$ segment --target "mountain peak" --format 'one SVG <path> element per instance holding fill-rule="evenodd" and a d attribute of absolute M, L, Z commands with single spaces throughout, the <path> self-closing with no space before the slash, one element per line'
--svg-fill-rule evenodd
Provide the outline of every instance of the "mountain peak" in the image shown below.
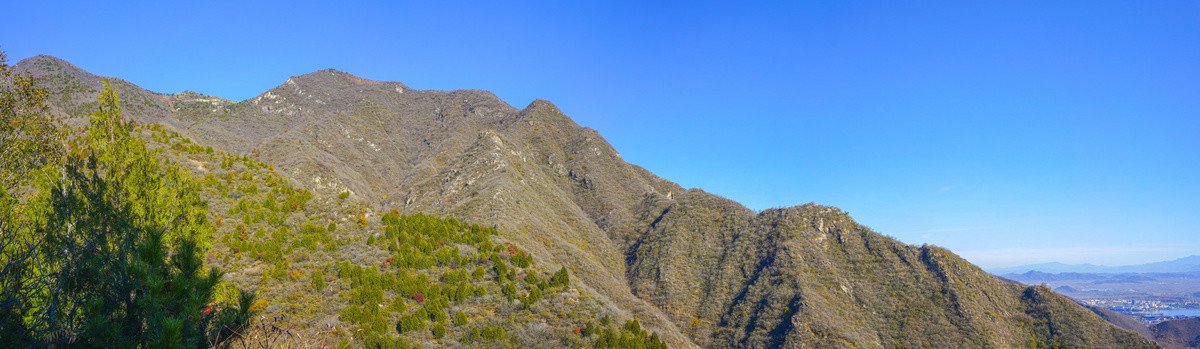
<path fill-rule="evenodd" d="M 359 77 L 349 73 L 333 69 L 325 69 L 301 75 L 289 77 L 285 82 L 253 99 L 257 102 L 261 102 L 264 98 L 269 99 L 275 104 L 302 103 L 301 101 L 311 99 L 315 104 L 323 105 L 340 100 L 345 101 L 356 100 L 365 95 L 375 95 L 380 96 L 389 94 L 394 95 L 402 94 L 409 89 L 404 84 L 397 82 L 376 81 Z"/>
<path fill-rule="evenodd" d="M 400 82 L 390 81 L 377 81 L 364 78 L 342 71 L 334 69 L 324 69 L 306 74 L 290 77 L 281 87 L 287 87 L 287 85 L 295 85 L 304 88 L 316 89 L 329 91 L 334 90 L 341 90 L 360 91 L 366 88 L 383 86 L 388 87 L 398 87 L 401 92 L 409 88 Z"/>
<path fill-rule="evenodd" d="M 309 82 L 334 82 L 364 85 L 375 85 L 384 84 L 384 82 L 371 80 L 362 78 L 346 72 L 330 68 L 321 70 L 306 74 L 292 77 L 294 79 Z"/>
<path fill-rule="evenodd" d="M 33 57 L 25 58 L 14 65 L 17 69 L 26 71 L 36 75 L 66 74 L 73 76 L 93 76 L 93 75 L 67 61 L 57 57 L 48 55 L 38 55 Z"/>
<path fill-rule="evenodd" d="M 72 64 L 60 58 L 54 56 L 48 55 L 37 55 L 22 60 L 16 64 L 23 64 L 21 63 L 30 64 L 41 63 L 61 65 L 65 65 L 69 66 L 74 67 Z"/>
<path fill-rule="evenodd" d="M 520 117 L 529 122 L 537 122 L 564 125 L 579 127 L 554 104 L 548 100 L 540 99 L 535 99 L 519 112 Z"/>
<path fill-rule="evenodd" d="M 523 110 L 536 111 L 543 111 L 550 112 L 561 113 L 558 107 L 551 102 L 547 100 L 541 99 L 536 99 L 529 103 Z"/>

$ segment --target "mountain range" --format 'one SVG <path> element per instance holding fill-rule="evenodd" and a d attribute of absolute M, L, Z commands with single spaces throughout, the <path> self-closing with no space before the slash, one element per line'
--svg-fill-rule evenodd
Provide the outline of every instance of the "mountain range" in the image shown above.
<path fill-rule="evenodd" d="M 531 254 L 536 264 L 570 269 L 573 296 L 552 299 L 616 318 L 635 320 L 673 347 L 857 347 L 1156 347 L 1152 341 L 1111 324 L 1075 302 L 1042 286 L 1028 286 L 993 276 L 942 247 L 908 245 L 863 227 L 838 208 L 813 204 L 755 212 L 735 202 L 700 190 L 684 188 L 625 161 L 596 131 L 578 125 L 552 103 L 539 99 L 522 108 L 512 107 L 489 92 L 477 90 L 416 90 L 398 82 L 372 81 L 333 69 L 288 78 L 283 84 L 246 101 L 231 101 L 194 92 L 164 94 L 148 91 L 126 81 L 112 78 L 126 116 L 145 124 L 155 124 L 196 144 L 264 164 L 268 169 L 248 166 L 265 177 L 277 174 L 333 204 L 339 196 L 363 209 L 321 212 L 295 221 L 327 218 L 340 223 L 339 234 L 359 234 L 321 257 L 362 266 L 385 265 L 386 252 L 373 246 L 383 212 L 432 215 L 495 227 L 502 241 Z M 33 75 L 49 90 L 54 112 L 64 116 L 86 115 L 95 105 L 102 78 L 57 58 L 39 55 L 19 62 L 16 67 Z M 245 276 L 262 274 L 271 265 L 252 261 L 242 264 L 229 262 L 231 283 L 277 293 L 273 314 L 283 314 L 290 301 L 313 298 L 289 284 L 261 282 Z M 199 177 L 215 173 L 231 178 L 220 157 L 193 158 L 181 153 L 168 157 Z M 307 326 L 333 326 L 347 305 L 340 303 L 297 314 L 312 317 Z M 528 332 L 543 328 L 555 316 L 543 311 L 540 320 L 511 315 L 495 324 Z M 212 261 L 240 260 L 230 241 L 216 244 Z M 534 337 L 513 337 L 510 346 L 555 346 Z M 231 223 L 216 232 L 220 242 L 244 229 Z M 439 338 L 421 337 L 435 346 L 467 345 Z M 308 256 L 291 260 L 292 266 L 305 265 Z"/>
<path fill-rule="evenodd" d="M 1200 271 L 1200 256 L 1194 255 L 1173 260 L 1122 266 L 1109 266 L 1089 264 L 1065 264 L 1056 262 L 1026 265 L 1011 267 L 991 269 L 987 271 L 997 275 L 1010 274 L 1019 274 L 1034 271 L 1045 273 L 1183 273 Z"/>

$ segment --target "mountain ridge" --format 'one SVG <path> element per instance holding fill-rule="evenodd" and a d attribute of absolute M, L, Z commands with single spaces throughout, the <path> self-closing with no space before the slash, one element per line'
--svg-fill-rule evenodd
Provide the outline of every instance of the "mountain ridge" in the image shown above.
<path fill-rule="evenodd" d="M 1200 271 L 1200 255 L 1189 256 L 1166 261 L 1152 262 L 1132 265 L 1114 266 L 1087 264 L 1066 264 L 1057 262 L 1034 264 L 1011 267 L 989 269 L 988 271 L 996 275 L 1011 274 L 1020 274 L 1031 271 L 1046 273 L 1178 273 Z"/>
<path fill-rule="evenodd" d="M 142 122 L 162 124 L 205 145 L 270 164 L 293 182 L 322 193 L 347 192 L 379 211 L 434 214 L 497 226 L 510 233 L 503 237 L 547 262 L 569 265 L 583 288 L 605 300 L 607 306 L 639 320 L 675 347 L 763 347 L 1014 346 L 1034 343 L 1082 346 L 1155 346 L 1134 333 L 1116 328 L 1096 315 L 1046 288 L 1018 285 L 992 276 L 943 248 L 905 245 L 860 225 L 839 209 L 813 204 L 755 212 L 735 202 L 697 189 L 686 189 L 627 162 L 595 130 L 579 126 L 550 101 L 536 100 L 520 110 L 481 90 L 415 91 L 400 83 L 372 81 L 329 69 L 295 76 L 256 97 L 231 104 L 183 110 L 172 105 L 169 96 L 146 91 L 127 83 L 116 83 L 128 116 Z M 65 112 L 88 105 L 87 88 L 61 89 L 74 83 L 95 89 L 96 75 L 64 69 L 55 61 L 35 56 L 16 64 L 59 90 L 56 107 Z"/>

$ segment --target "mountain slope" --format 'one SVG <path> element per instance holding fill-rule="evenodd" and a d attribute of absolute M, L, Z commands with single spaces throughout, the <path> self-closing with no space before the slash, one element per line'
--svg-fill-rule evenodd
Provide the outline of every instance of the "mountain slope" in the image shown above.
<path fill-rule="evenodd" d="M 945 250 L 933 246 L 911 247 L 866 229 L 835 208 L 812 205 L 766 211 L 756 215 L 731 209 L 724 212 L 710 210 L 717 205 L 690 202 L 709 199 L 702 195 L 698 200 L 688 197 L 666 207 L 640 246 L 633 278 L 635 290 L 660 304 L 680 322 L 691 320 L 700 345 L 715 347 L 787 347 L 816 345 L 822 347 L 941 347 L 966 345 L 972 347 L 1017 347 L 1033 342 L 1091 347 L 1114 343 L 1132 346 L 1145 340 L 1113 327 L 1073 303 L 1043 287 L 1028 287 L 1005 282 L 986 273 Z M 685 269 L 672 265 L 674 260 L 689 260 L 696 264 Z M 682 285 L 705 285 L 690 289 Z M 700 314 L 694 319 L 679 317 Z"/>
<path fill-rule="evenodd" d="M 517 110 L 484 90 L 420 91 L 396 82 L 369 81 L 342 72 L 327 70 L 294 77 L 258 97 L 236 103 L 189 94 L 163 95 L 118 82 L 132 118 L 162 124 L 205 145 L 237 155 L 249 155 L 319 194 L 348 191 L 375 211 L 420 212 L 497 226 L 504 237 L 545 263 L 569 265 L 583 289 L 620 314 L 639 319 L 673 346 L 736 347 L 887 347 L 902 346 L 1006 347 L 1056 344 L 1079 347 L 1154 347 L 1153 343 L 1110 324 L 1062 296 L 1041 287 L 1028 287 L 1001 281 L 942 248 L 908 246 L 862 227 L 836 208 L 808 205 L 756 213 L 734 202 L 694 189 L 687 190 L 624 161 L 597 132 L 577 125 L 553 104 L 540 100 Z M 60 93 L 60 109 L 67 110 L 88 104 L 87 96 L 62 87 L 92 88 L 99 78 L 52 57 L 38 56 L 16 65 L 41 76 Z"/>
<path fill-rule="evenodd" d="M 1131 316 L 1113 311 L 1105 308 L 1093 306 L 1085 306 L 1085 307 L 1103 318 L 1107 321 L 1121 328 L 1136 332 L 1144 337 L 1154 339 L 1154 335 L 1147 326 L 1137 319 Z"/>
<path fill-rule="evenodd" d="M 1154 333 L 1159 342 L 1175 347 L 1189 347 L 1191 348 L 1200 347 L 1200 318 L 1187 318 L 1164 321 L 1150 326 L 1150 330 Z"/>

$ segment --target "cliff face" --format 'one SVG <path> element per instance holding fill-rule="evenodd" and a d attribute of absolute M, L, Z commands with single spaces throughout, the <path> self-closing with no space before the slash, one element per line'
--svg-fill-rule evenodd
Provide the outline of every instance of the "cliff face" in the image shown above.
<path fill-rule="evenodd" d="M 376 209 L 447 216 L 496 226 L 513 242 L 546 262 L 568 264 L 582 287 L 600 297 L 608 307 L 636 318 L 674 346 L 733 347 L 1007 347 L 1060 344 L 1078 347 L 1154 347 L 1135 333 L 1116 328 L 1089 311 L 1044 288 L 1017 285 L 997 279 L 942 248 L 902 244 L 857 224 L 839 209 L 812 204 L 757 213 L 731 201 L 694 189 L 685 189 L 626 162 L 596 131 L 578 125 L 551 103 L 539 100 L 517 110 L 485 91 L 415 91 L 400 83 L 365 80 L 342 72 L 327 70 L 290 78 L 280 86 L 250 100 L 234 102 L 190 92 L 163 96 L 124 82 L 116 83 L 129 116 L 143 122 L 160 123 L 202 144 L 235 154 L 245 154 L 270 165 L 296 183 L 325 194 L 349 191 Z M 40 55 L 16 65 L 39 76 L 58 96 L 52 99 L 64 114 L 93 104 L 100 78 L 57 59 Z"/>

